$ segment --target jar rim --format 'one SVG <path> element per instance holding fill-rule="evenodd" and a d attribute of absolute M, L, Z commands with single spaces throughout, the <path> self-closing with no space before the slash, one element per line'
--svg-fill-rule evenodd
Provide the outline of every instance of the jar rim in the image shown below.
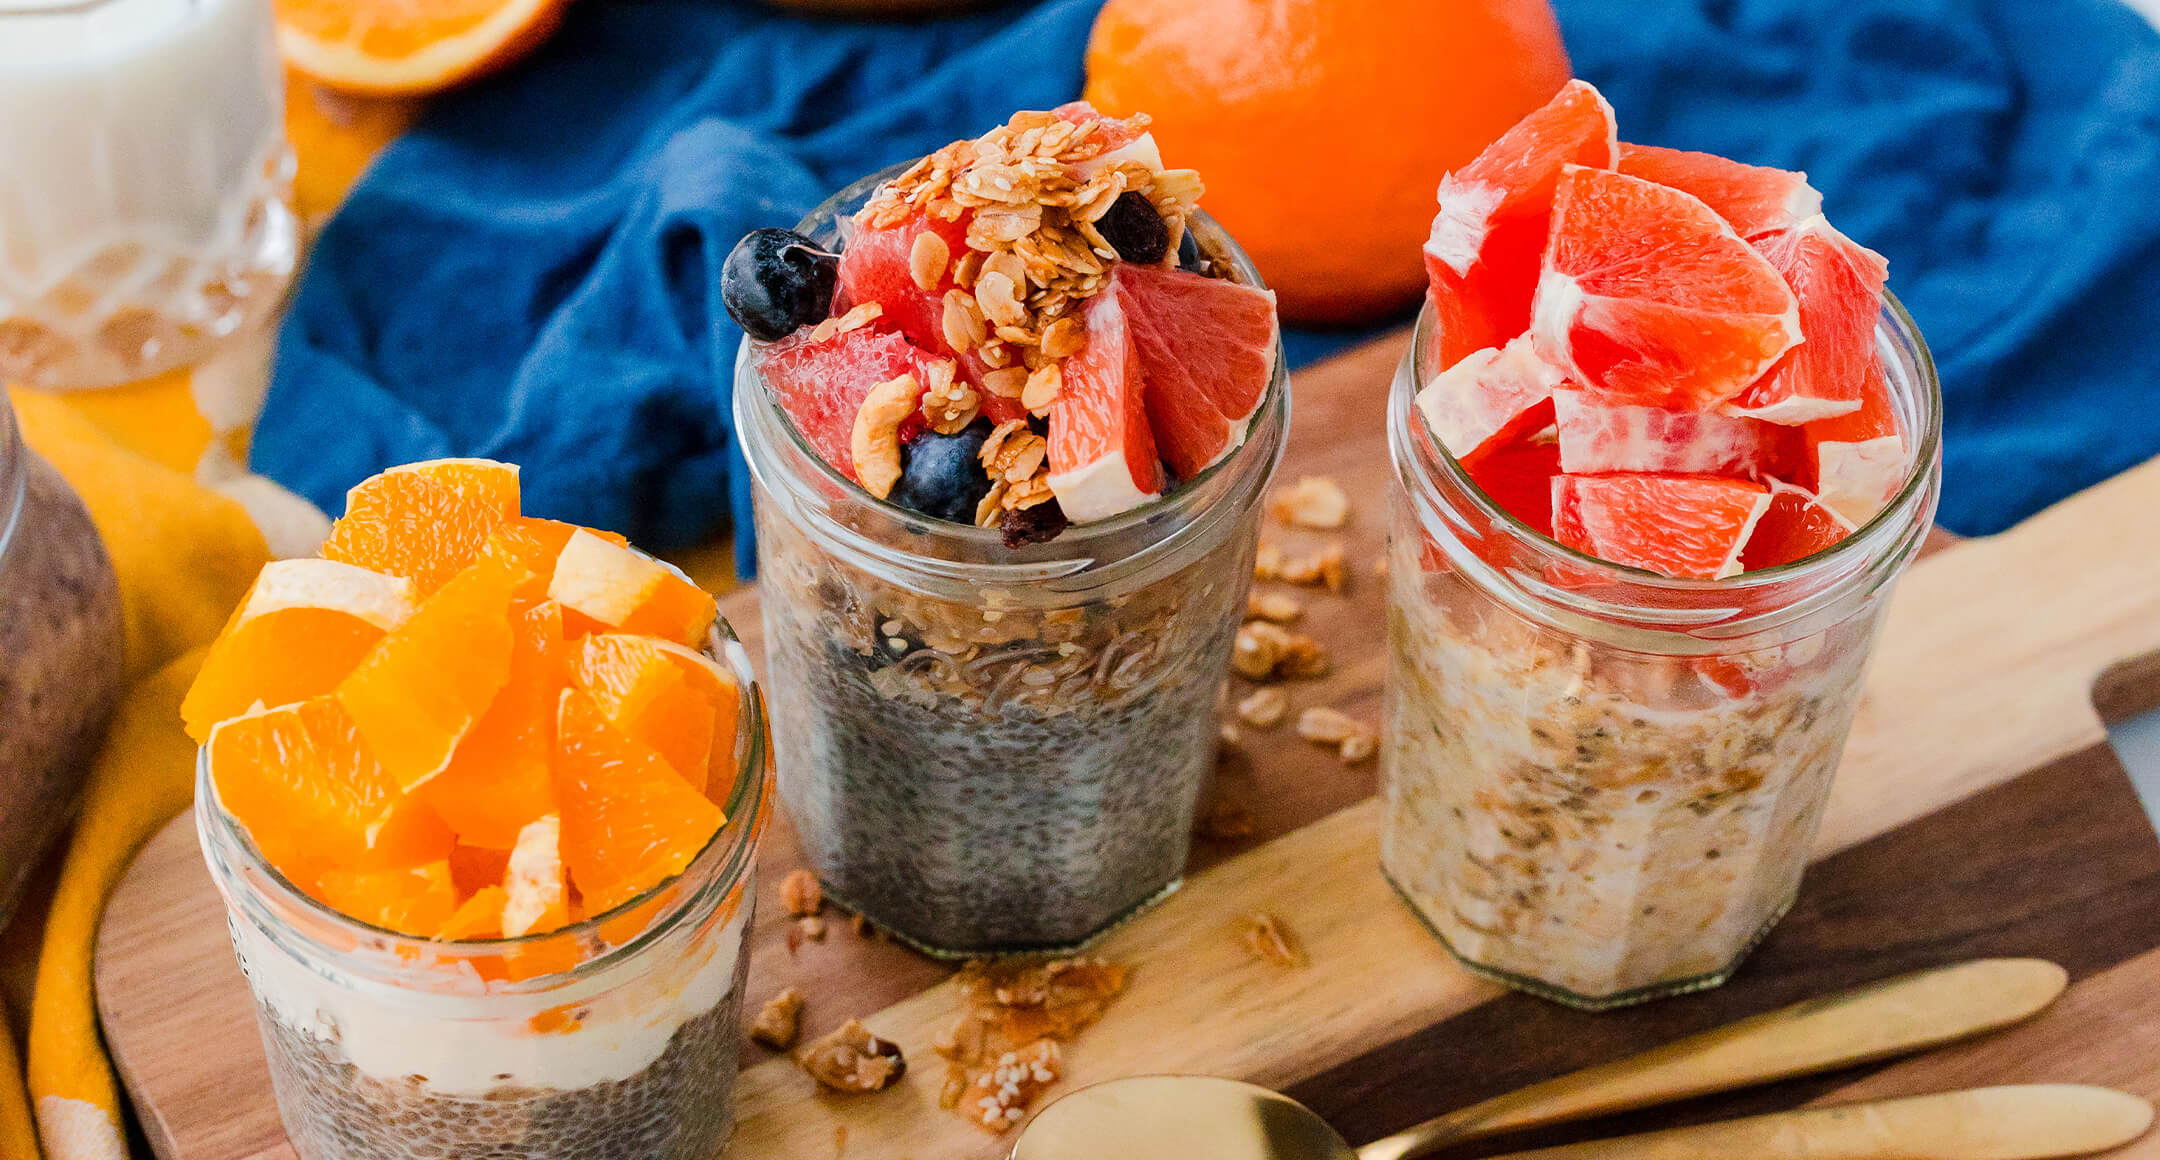
<path fill-rule="evenodd" d="M 816 484 L 843 494 L 898 530 L 928 525 L 928 533 L 995 557 L 1010 557 L 1004 562 L 969 567 L 1017 580 L 1060 575 L 1087 565 L 1096 554 L 1090 548 L 1189 507 L 1213 490 L 1210 485 L 1249 468 L 1257 457 L 1268 457 L 1269 475 L 1286 442 L 1290 399 L 1279 320 L 1271 358 L 1271 377 L 1243 442 L 1228 455 L 1160 496 L 1104 520 L 1074 523 L 1047 544 L 1004 550 L 1000 530 L 938 519 L 874 496 L 821 457 L 786 414 L 754 361 L 758 345 L 746 336 L 739 347 L 734 371 L 738 437 L 743 433 L 745 387 L 756 398 L 759 417 L 777 429 L 788 447 L 817 474 Z M 794 228 L 815 239 L 823 224 L 846 230 L 854 212 L 881 186 L 916 164 L 911 159 L 853 181 L 810 212 Z M 1187 225 L 1215 257 L 1228 263 L 1238 283 L 1264 290 L 1268 288 L 1251 259 L 1214 218 L 1196 208 Z M 929 558 L 910 552 L 905 555 L 916 560 Z"/>
<path fill-rule="evenodd" d="M 1874 336 L 1904 433 L 1918 432 L 1899 488 L 1875 515 L 1836 545 L 1794 561 L 1718 579 L 1682 578 L 1608 561 L 1569 547 L 1515 516 L 1474 482 L 1457 458 L 1436 440 L 1418 417 L 1414 396 L 1429 379 L 1425 360 L 1435 348 L 1436 311 L 1429 298 L 1420 312 L 1388 401 L 1389 441 L 1399 483 L 1428 502 L 1446 488 L 1441 503 L 1468 507 L 1479 523 L 1501 535 L 1511 551 L 1538 566 L 1534 569 L 1497 566 L 1466 551 L 1467 561 L 1451 561 L 1488 574 L 1535 601 L 1603 619 L 1663 627 L 1657 612 L 1700 609 L 1703 602 L 1792 589 L 1815 590 L 1793 602 L 1716 619 L 1722 634 L 1774 626 L 1813 612 L 1836 596 L 1841 584 L 1810 584 L 1855 573 L 1894 578 L 1918 547 L 1930 526 L 1939 491 L 1943 406 L 1938 372 L 1926 342 L 1905 306 L 1887 290 Z M 1595 583 L 1563 586 L 1546 581 L 1546 566 L 1558 564 Z M 1673 624 L 1694 628 L 1705 623 L 1697 610 L 1674 616 Z M 1617 588 L 1638 599 L 1609 601 L 1594 593 Z"/>
<path fill-rule="evenodd" d="M 762 696 L 743 646 L 725 617 L 717 618 L 706 651 L 733 671 L 738 685 L 738 720 L 743 731 L 734 784 L 722 810 L 726 821 L 680 872 L 605 911 L 555 929 L 515 937 L 445 940 L 401 933 L 346 915 L 308 894 L 266 859 L 243 825 L 219 804 L 207 746 L 198 748 L 195 811 L 199 837 L 221 893 L 228 893 L 228 906 L 239 907 L 227 879 L 246 879 L 250 894 L 267 892 L 281 909 L 278 933 L 297 936 L 319 954 L 346 954 L 282 915 L 296 914 L 345 938 L 383 948 L 399 963 L 419 962 L 428 953 L 476 957 L 506 954 L 538 945 L 571 945 L 689 881 L 696 883 L 627 940 L 610 945 L 569 969 L 489 983 L 489 994 L 544 991 L 605 971 L 667 937 L 698 909 L 693 902 L 716 893 L 723 897 L 749 876 L 774 805 L 769 726 Z M 225 869 L 220 851 L 237 852 L 244 864 Z M 339 965 L 365 968 L 364 960 Z"/>

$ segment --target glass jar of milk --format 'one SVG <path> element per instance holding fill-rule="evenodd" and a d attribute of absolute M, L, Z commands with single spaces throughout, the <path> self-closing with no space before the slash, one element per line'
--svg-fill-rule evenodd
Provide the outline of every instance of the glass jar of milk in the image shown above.
<path fill-rule="evenodd" d="M 0 0 L 0 379 L 49 388 L 95 387 L 135 380 L 195 361 L 258 318 L 278 300 L 293 271 L 297 241 L 289 194 L 293 159 L 283 133 L 281 81 L 268 0 Z"/>

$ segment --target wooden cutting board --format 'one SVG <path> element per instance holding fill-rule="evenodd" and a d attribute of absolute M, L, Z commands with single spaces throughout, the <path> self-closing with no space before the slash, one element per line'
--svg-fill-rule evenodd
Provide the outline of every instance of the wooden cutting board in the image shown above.
<path fill-rule="evenodd" d="M 1221 786 L 1253 807 L 1250 838 L 1199 844 L 1186 889 L 1105 941 L 1099 951 L 1136 967 L 1129 993 L 1067 1052 L 1068 1085 L 1143 1071 L 1205 1071 L 1286 1087 L 1361 1141 L 1466 1102 L 1848 983 L 1978 954 L 2031 954 L 2063 961 L 2078 979 L 2069 1001 L 2020 1031 L 1869 1074 L 1848 1073 L 1537 1136 L 1540 1143 L 1846 1097 L 2035 1078 L 2111 1083 L 2160 1100 L 2160 845 L 2104 737 L 2098 704 L 2119 715 L 2160 704 L 2160 461 L 2151 462 L 1994 538 L 1956 543 L 1917 563 L 1896 595 L 1801 903 L 1733 983 L 1713 993 L 1599 1016 L 1572 1012 L 1474 980 L 1456 967 L 1391 894 L 1376 871 L 1374 773 L 1278 730 L 1246 731 Z M 247 993 L 227 945 L 223 915 L 184 817 L 150 844 L 117 890 L 101 934 L 96 976 L 106 1038 L 155 1148 L 168 1160 L 268 1160 L 292 1156 L 277 1121 Z M 1339 539 L 1354 575 L 1341 597 L 1300 590 L 1307 630 L 1332 651 L 1333 673 L 1292 687 L 1295 705 L 1331 705 L 1375 721 L 1382 673 L 1380 555 L 1387 462 L 1381 436 L 1382 400 L 1404 340 L 1396 335 L 1297 375 L 1294 433 L 1281 478 L 1333 474 L 1358 502 L 1350 529 L 1339 537 L 1269 525 L 1266 537 L 1294 554 Z M 930 1043 L 957 1007 L 947 968 L 833 922 L 828 938 L 792 947 L 771 887 L 802 858 L 783 818 L 762 853 L 767 899 L 752 934 L 751 1003 L 786 985 L 809 995 L 809 1033 L 857 1015 L 928 1065 Z M 935 1106 L 940 1067 L 915 1067 L 897 1090 L 858 1099 L 825 1098 L 788 1063 L 746 1046 L 735 1157 L 990 1158 L 1007 1146 Z M 1249 959 L 1236 940 L 1242 918 L 1265 908 L 1303 940 L 1312 965 L 1290 970 Z M 757 651 L 756 593 L 746 589 L 723 600 L 724 611 Z M 2145 1141 L 2123 1154 L 2160 1156 L 2160 1142 Z"/>

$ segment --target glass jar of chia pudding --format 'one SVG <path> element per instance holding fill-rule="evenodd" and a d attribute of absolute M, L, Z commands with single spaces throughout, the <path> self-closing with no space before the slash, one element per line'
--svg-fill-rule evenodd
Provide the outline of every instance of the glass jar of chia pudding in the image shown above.
<path fill-rule="evenodd" d="M 1414 407 L 1434 322 L 1429 306 L 1391 389 L 1387 427 L 1398 486 L 1392 489 L 1388 616 L 1389 678 L 1382 744 L 1384 815 L 1380 854 L 1386 877 L 1455 956 L 1474 973 L 1580 1008 L 1602 1009 L 1720 985 L 1793 903 L 1857 704 L 1878 621 L 1892 586 L 1927 534 L 1939 494 L 1941 401 L 1933 363 L 1908 314 L 1890 299 L 1876 330 L 1877 348 L 1911 458 L 1903 485 L 1876 517 L 1834 547 L 1793 563 L 1718 580 L 1675 579 L 1598 560 L 1563 547 L 1507 514 L 1431 438 Z"/>
<path fill-rule="evenodd" d="M 1007 548 L 996 530 L 940 521 L 874 498 L 820 458 L 785 416 L 746 345 L 736 367 L 735 420 L 752 473 L 768 672 L 780 711 L 774 726 L 781 795 L 828 895 L 918 950 L 945 958 L 1062 950 L 1081 945 L 1176 889 L 1183 876 L 1197 801 L 1212 767 L 1230 650 L 1245 607 L 1264 493 L 1288 432 L 1288 384 L 1277 349 L 1271 381 L 1242 447 L 1161 498 L 1107 519 L 1073 524 L 1052 541 Z M 896 169 L 858 182 L 817 210 L 796 229 L 836 249 L 846 221 Z M 1261 285 L 1248 259 L 1212 220 L 1197 214 L 1188 225 L 1199 246 L 1238 282 Z"/>
<path fill-rule="evenodd" d="M 26 879 L 72 817 L 79 792 L 116 699 L 121 674 L 122 622 L 114 571 L 98 533 L 81 501 L 53 467 L 23 444 L 7 394 L 0 392 L 0 926 L 5 926 Z"/>
<path fill-rule="evenodd" d="M 481 1156 L 511 1160 L 711 1160 L 731 1136 L 758 843 L 772 811 L 767 723 L 745 651 L 730 635 L 709 652 L 735 674 L 742 692 L 735 786 L 723 806 L 728 822 L 683 873 L 612 910 L 548 933 L 508 939 L 447 941 L 401 935 L 346 917 L 312 898 L 273 869 L 218 801 L 206 749 L 198 767 L 196 820 L 202 847 L 226 904 L 235 952 L 252 990 L 281 1118 L 301 1160 L 419 1160 L 424 1157 Z"/>

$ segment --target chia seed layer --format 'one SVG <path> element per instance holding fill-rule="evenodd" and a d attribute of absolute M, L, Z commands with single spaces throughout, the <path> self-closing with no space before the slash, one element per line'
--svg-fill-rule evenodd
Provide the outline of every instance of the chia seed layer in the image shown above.
<path fill-rule="evenodd" d="M 1116 598 L 1051 609 L 935 600 L 884 581 L 829 556 L 761 505 L 759 528 L 769 673 L 775 696 L 780 792 L 830 895 L 920 949 L 954 956 L 1071 948 L 1174 887 L 1183 873 L 1196 803 L 1212 765 L 1218 705 L 1251 571 L 1252 536 L 1235 535 L 1187 568 Z"/>
<path fill-rule="evenodd" d="M 1608 1006 L 1721 982 L 1790 905 L 1797 889 L 1859 697 L 1875 617 L 1863 613 L 1816 635 L 1731 659 L 1632 652 L 1535 627 L 1452 572 L 1420 569 L 1417 534 L 1397 535 L 1390 565 L 1389 639 L 1392 666 L 1383 742 L 1383 868 L 1398 890 L 1465 964 L 1519 986 L 1583 1006 Z"/>
<path fill-rule="evenodd" d="M 271 1005 L 258 998 L 257 1011 L 280 1111 L 301 1160 L 712 1160 L 724 1150 L 732 1130 L 732 1093 L 737 1073 L 742 999 L 749 955 L 739 955 L 730 993 L 710 1010 L 681 1023 L 659 1057 L 631 1077 L 572 1090 L 506 1085 L 478 1096 L 452 1096 L 429 1091 L 425 1076 L 379 1077 L 356 1068 L 335 1041 L 286 1024 Z"/>
<path fill-rule="evenodd" d="M 123 632 L 113 569 L 90 517 L 68 485 L 43 459 L 24 449 L 25 486 L 11 535 L 5 527 L 15 496 L 0 488 L 0 882 L 0 927 L 5 925 L 23 882 L 73 815 L 82 776 L 87 772 L 116 699 Z M 8 454 L 9 418 L 0 413 L 0 467 Z"/>

